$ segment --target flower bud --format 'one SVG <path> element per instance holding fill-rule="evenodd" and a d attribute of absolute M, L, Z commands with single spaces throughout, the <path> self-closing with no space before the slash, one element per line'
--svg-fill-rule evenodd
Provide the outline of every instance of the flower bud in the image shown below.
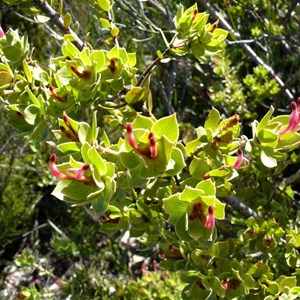
<path fill-rule="evenodd" d="M 208 214 L 206 219 L 205 226 L 207 229 L 211 230 L 213 229 L 215 225 L 215 221 L 214 208 L 213 206 L 209 206 L 208 209 Z"/>

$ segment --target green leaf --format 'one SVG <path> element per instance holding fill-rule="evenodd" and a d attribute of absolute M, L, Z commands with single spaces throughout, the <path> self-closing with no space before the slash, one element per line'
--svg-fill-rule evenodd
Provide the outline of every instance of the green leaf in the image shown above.
<path fill-rule="evenodd" d="M 34 19 L 39 23 L 45 23 L 49 21 L 50 19 L 51 18 L 44 15 L 37 14 L 38 15 L 34 16 Z"/>
<path fill-rule="evenodd" d="M 204 193 L 204 191 L 200 189 L 196 189 L 188 186 L 186 186 L 180 196 L 180 199 L 183 201 L 189 202 L 189 203 L 197 199 L 200 199 L 201 197 Z"/>
<path fill-rule="evenodd" d="M 204 46 L 198 43 L 194 42 L 192 42 L 191 45 L 192 53 L 194 57 L 201 61 L 201 60 L 205 54 L 205 50 Z"/>
<path fill-rule="evenodd" d="M 101 26 L 104 28 L 108 28 L 106 29 L 111 28 L 111 24 L 110 24 L 109 20 L 102 18 L 99 19 Z"/>
<path fill-rule="evenodd" d="M 91 136 L 91 130 L 90 125 L 84 122 L 80 122 L 79 124 L 78 135 L 79 140 L 83 145 L 86 141 L 90 143 L 89 139 L 87 138 Z"/>
<path fill-rule="evenodd" d="M 272 151 L 266 148 L 264 149 L 262 149 L 260 153 L 260 157 L 261 161 L 265 166 L 269 168 L 273 168 L 277 166 L 277 160 L 270 155 L 272 155 Z"/>
<path fill-rule="evenodd" d="M 154 123 L 154 122 L 151 118 L 142 116 L 143 115 L 138 115 L 135 119 L 132 124 L 134 128 L 139 128 L 148 129 L 150 131 Z"/>
<path fill-rule="evenodd" d="M 143 96 L 144 90 L 144 88 L 142 87 L 133 87 L 131 90 L 126 93 L 125 98 L 126 103 L 131 104 L 133 104 L 141 100 Z"/>
<path fill-rule="evenodd" d="M 171 157 L 171 161 L 168 163 L 166 173 L 167 174 L 170 176 L 174 176 L 182 171 L 182 170 L 185 166 L 185 162 L 184 157 L 182 151 L 178 148 L 173 148 L 172 151 Z"/>
<path fill-rule="evenodd" d="M 30 86 L 26 86 L 25 89 L 29 96 L 33 104 L 39 108 L 41 107 L 40 102 L 32 92 L 29 87 Z"/>
<path fill-rule="evenodd" d="M 64 17 L 64 26 L 67 30 L 70 26 L 72 21 L 72 17 L 70 13 L 67 12 Z"/>
<path fill-rule="evenodd" d="M 134 67 L 136 64 L 136 53 L 127 53 L 128 57 L 128 64 L 130 68 Z"/>
<path fill-rule="evenodd" d="M 271 106 L 268 112 L 263 118 L 258 125 L 256 129 L 256 133 L 257 133 L 266 127 L 274 111 L 274 110 L 273 106 Z"/>
<path fill-rule="evenodd" d="M 107 211 L 108 206 L 111 199 L 116 191 L 116 186 L 115 182 L 112 178 L 108 177 L 107 176 L 104 183 L 105 185 L 105 187 L 98 197 L 94 200 L 92 202 L 92 206 L 96 213 L 102 214 L 103 213 L 106 211 Z"/>
<path fill-rule="evenodd" d="M 199 219 L 200 218 L 197 218 L 193 220 L 189 220 L 188 231 L 188 233 L 193 239 L 198 240 L 205 232 L 205 228 Z"/>
<path fill-rule="evenodd" d="M 229 32 L 225 30 L 220 28 L 216 28 L 213 33 L 213 39 L 217 39 L 218 41 L 223 42 L 227 37 L 228 33 Z"/>
<path fill-rule="evenodd" d="M 266 146 L 271 148 L 275 148 L 277 145 L 278 139 L 279 137 L 277 133 L 272 131 L 272 130 L 267 129 L 263 129 L 259 131 L 258 130 L 257 137 L 261 145 Z"/>
<path fill-rule="evenodd" d="M 210 168 L 206 161 L 206 159 L 195 157 L 197 156 L 194 156 L 192 162 L 190 163 L 189 170 L 190 174 L 195 178 L 201 180 L 203 180 L 205 174 L 210 171 Z"/>
<path fill-rule="evenodd" d="M 93 185 L 87 185 L 81 182 L 75 181 L 60 181 L 52 193 L 54 196 L 63 201 L 70 202 L 76 204 L 88 203 L 89 202 L 87 199 L 89 195 L 89 194 L 93 193 L 99 189 L 97 186 Z"/>
<path fill-rule="evenodd" d="M 176 194 L 174 195 L 173 195 L 168 198 L 164 199 L 163 203 L 163 207 L 166 212 L 171 215 L 172 220 L 176 220 L 183 214 L 185 214 L 189 205 L 189 202 L 184 201 L 179 198 L 180 194 Z"/>
<path fill-rule="evenodd" d="M 297 281 L 296 276 L 286 276 L 282 275 L 278 278 L 278 282 L 277 280 L 280 290 L 280 291 L 284 291 L 286 287 L 291 288 L 293 288 L 297 286 Z"/>
<path fill-rule="evenodd" d="M 23 66 L 24 72 L 26 76 L 29 83 L 32 83 L 33 80 L 32 73 L 25 59 L 23 61 Z"/>
<path fill-rule="evenodd" d="M 116 27 L 114 27 L 111 31 L 111 35 L 114 39 L 115 38 L 119 35 L 120 30 Z"/>
<path fill-rule="evenodd" d="M 173 114 L 173 115 L 162 118 L 157 121 L 153 126 L 151 130 L 154 134 L 155 138 L 165 136 L 171 143 L 175 143 L 178 139 L 179 135 L 179 130 L 177 121 L 176 116 L 176 114 Z"/>
<path fill-rule="evenodd" d="M 278 142 L 276 149 L 278 150 L 282 150 L 286 149 L 290 150 L 296 146 L 300 143 L 300 134 L 296 132 L 290 132 L 292 133 L 287 133 L 281 136 Z"/>
<path fill-rule="evenodd" d="M 91 163 L 93 164 L 96 179 L 101 182 L 101 176 L 105 176 L 107 171 L 107 169 L 104 161 L 100 155 L 94 147 L 91 147 L 87 154 L 90 162 Z"/>
<path fill-rule="evenodd" d="M 213 177 L 223 177 L 227 176 L 230 172 L 230 170 L 224 167 L 220 167 L 222 168 L 212 170 L 207 173 L 208 176 Z"/>
<path fill-rule="evenodd" d="M 99 129 L 98 131 L 97 124 L 97 111 L 94 111 L 92 118 L 92 125 L 90 133 L 88 136 L 88 141 L 92 144 L 96 142 L 97 140 Z"/>
<path fill-rule="evenodd" d="M 57 147 L 58 150 L 64 153 L 68 154 L 76 152 L 79 152 L 81 147 L 81 144 L 77 142 L 67 142 L 65 143 L 59 144 Z"/>
<path fill-rule="evenodd" d="M 175 231 L 179 238 L 184 241 L 188 241 L 192 240 L 192 238 L 188 233 L 188 216 L 186 212 L 184 215 L 183 213 L 177 221 L 175 225 Z"/>
<path fill-rule="evenodd" d="M 190 141 L 186 146 L 186 152 L 188 156 L 190 156 L 196 151 L 198 147 L 200 147 L 202 143 L 197 139 Z M 195 163 L 196 165 L 196 162 Z"/>
<path fill-rule="evenodd" d="M 213 132 L 215 131 L 220 121 L 220 116 L 219 111 L 214 108 L 213 107 L 207 118 L 204 125 L 205 129 L 209 129 Z"/>
<path fill-rule="evenodd" d="M 214 196 L 216 193 L 216 187 L 214 183 L 211 179 L 201 181 L 199 184 L 197 184 L 196 188 L 199 189 L 203 190 L 207 196 L 209 195 Z"/>
<path fill-rule="evenodd" d="M 108 0 L 98 0 L 97 2 L 99 6 L 103 11 L 108 12 L 110 9 L 110 1 Z"/>
<path fill-rule="evenodd" d="M 30 105 L 25 108 L 24 113 L 24 117 L 26 122 L 31 125 L 34 125 L 36 121 L 39 117 L 40 113 L 40 108 L 37 106 L 33 104 Z"/>

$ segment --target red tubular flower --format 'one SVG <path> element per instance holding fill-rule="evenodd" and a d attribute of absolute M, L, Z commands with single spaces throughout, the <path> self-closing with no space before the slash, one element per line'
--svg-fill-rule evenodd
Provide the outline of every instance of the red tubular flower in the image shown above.
<path fill-rule="evenodd" d="M 208 213 L 205 224 L 205 228 L 210 229 L 208 230 L 212 230 L 214 228 L 215 224 L 215 219 L 214 208 L 213 206 L 209 206 L 208 209 Z"/>
<path fill-rule="evenodd" d="M 52 154 L 50 157 L 50 169 L 52 173 L 52 175 L 60 179 L 67 179 L 67 176 L 65 174 L 61 173 L 60 169 L 59 171 L 56 165 L 56 158 L 57 158 L 55 154 Z"/>
<path fill-rule="evenodd" d="M 79 71 L 75 65 L 71 65 L 70 67 L 71 69 L 74 73 L 75 74 L 80 78 L 89 78 L 90 76 L 90 72 L 86 70 L 84 70 L 81 72 Z"/>
<path fill-rule="evenodd" d="M 127 134 L 127 138 L 130 145 L 133 149 L 139 152 L 139 149 L 136 143 L 135 138 L 133 134 L 133 129 L 132 124 L 127 124 L 126 128 Z"/>
<path fill-rule="evenodd" d="M 150 131 L 148 138 L 149 142 L 148 147 L 151 159 L 152 158 L 156 158 L 158 153 L 157 148 L 156 141 L 153 133 L 151 132 Z"/>
<path fill-rule="evenodd" d="M 67 180 L 72 180 L 82 182 L 89 183 L 92 181 L 91 177 L 86 177 L 84 176 L 84 172 L 90 168 L 90 164 L 85 164 L 80 168 L 71 168 L 66 170 L 65 173 L 67 174 L 64 174 L 57 168 L 56 163 L 56 158 L 57 158 L 55 154 L 50 155 L 50 162 L 49 164 L 52 175 L 60 179 Z"/>
<path fill-rule="evenodd" d="M 242 149 L 238 149 L 238 154 L 236 162 L 231 166 L 233 169 L 237 170 L 245 168 L 250 164 L 248 160 L 243 156 L 243 152 Z M 242 166 L 242 165 L 245 160 L 248 163 L 244 166 Z"/>
<path fill-rule="evenodd" d="M 63 97 L 59 96 L 52 85 L 49 85 L 48 87 L 51 94 L 54 98 L 61 102 L 65 102 L 67 100 L 66 97 Z"/>
<path fill-rule="evenodd" d="M 76 137 L 78 136 L 78 132 L 74 129 L 69 120 L 69 118 L 65 112 L 63 114 L 63 119 L 66 125 L 71 131 L 75 136 Z"/>
<path fill-rule="evenodd" d="M 229 288 L 228 287 L 228 280 L 227 278 L 223 279 L 222 284 L 222 285 L 224 288 L 225 289 Z"/>
<path fill-rule="evenodd" d="M 130 145 L 133 149 L 139 153 L 147 156 L 150 158 L 156 158 L 158 154 L 157 146 L 155 138 L 153 133 L 151 132 L 149 133 L 148 138 L 148 148 L 144 149 L 139 147 L 136 143 L 136 142 L 135 138 L 133 134 L 133 129 L 132 124 L 127 124 L 126 127 L 127 139 Z"/>
<path fill-rule="evenodd" d="M 0 40 L 2 38 L 6 38 L 6 36 L 1 26 L 0 27 Z"/>
<path fill-rule="evenodd" d="M 287 126 L 287 127 L 282 130 L 278 131 L 279 135 L 282 135 L 286 133 L 295 132 L 299 130 L 300 128 L 300 96 L 298 99 L 298 106 L 297 103 L 293 101 L 291 104 L 291 109 L 292 111 L 290 115 L 289 122 Z"/>
<path fill-rule="evenodd" d="M 198 13 L 198 11 L 199 10 L 195 9 L 193 14 L 192 21 L 194 21 Z"/>
<path fill-rule="evenodd" d="M 108 67 L 111 71 L 113 73 L 116 69 L 116 64 L 114 59 L 111 59 L 109 64 Z"/>
<path fill-rule="evenodd" d="M 66 131 L 65 127 L 61 126 L 60 125 L 60 129 L 63 134 L 70 140 L 74 142 L 78 141 L 77 137 L 74 137 L 73 135 Z"/>

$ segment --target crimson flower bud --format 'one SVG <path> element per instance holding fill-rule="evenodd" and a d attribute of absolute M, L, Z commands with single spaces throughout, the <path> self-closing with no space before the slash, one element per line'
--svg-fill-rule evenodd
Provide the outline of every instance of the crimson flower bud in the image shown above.
<path fill-rule="evenodd" d="M 56 158 L 57 158 L 55 154 L 50 155 L 50 164 L 49 162 L 51 173 L 52 171 L 52 175 L 60 179 L 77 181 L 86 183 L 90 183 L 92 182 L 92 178 L 90 177 L 86 177 L 84 176 L 84 172 L 90 168 L 90 164 L 85 164 L 80 168 L 72 168 L 65 170 L 65 174 L 64 174 L 57 168 L 56 163 Z"/>
<path fill-rule="evenodd" d="M 198 10 L 196 9 L 195 8 L 194 13 L 192 19 L 192 21 L 194 21 L 198 13 Z"/>
<path fill-rule="evenodd" d="M 56 154 L 52 154 L 50 157 L 50 164 L 49 162 L 51 173 L 52 171 L 52 175 L 60 179 L 67 179 L 67 176 L 60 171 L 57 167 L 56 164 L 56 158 L 57 158 Z"/>
<path fill-rule="evenodd" d="M 237 170 L 245 168 L 249 166 L 250 162 L 246 159 L 244 158 L 242 149 L 238 149 L 238 154 L 236 162 L 231 166 L 233 169 Z M 244 166 L 242 166 L 242 165 L 245 160 L 248 163 Z"/>
<path fill-rule="evenodd" d="M 156 158 L 158 153 L 157 148 L 157 146 L 155 138 L 153 133 L 151 132 L 150 131 L 148 138 L 149 142 L 148 146 L 151 159 L 152 158 Z"/>
<path fill-rule="evenodd" d="M 63 134 L 70 140 L 74 142 L 78 141 L 77 140 L 77 138 L 73 136 L 73 135 L 66 131 L 65 127 L 61 126 L 60 125 L 60 129 Z"/>
<path fill-rule="evenodd" d="M 222 284 L 222 285 L 224 288 L 225 289 L 229 288 L 228 287 L 228 280 L 227 278 L 223 279 Z"/>
<path fill-rule="evenodd" d="M 1 26 L 0 27 L 0 40 L 2 38 L 6 38 L 6 36 Z"/>
<path fill-rule="evenodd" d="M 213 229 L 215 225 L 215 221 L 214 208 L 213 206 L 209 206 L 208 209 L 208 213 L 205 224 L 205 228 L 210 229 L 208 230 L 212 230 Z"/>
<path fill-rule="evenodd" d="M 109 63 L 108 67 L 111 71 L 113 73 L 116 69 L 116 67 L 115 60 L 111 59 L 110 61 L 110 65 Z"/>
<path fill-rule="evenodd" d="M 282 130 L 278 131 L 279 135 L 282 135 L 286 133 L 295 132 L 299 130 L 300 128 L 300 96 L 298 99 L 298 105 L 297 107 L 297 103 L 293 101 L 291 104 L 291 109 L 292 111 L 289 118 L 289 122 L 287 127 Z"/>
<path fill-rule="evenodd" d="M 132 124 L 127 124 L 126 128 L 127 134 L 127 138 L 130 145 L 134 150 L 139 151 L 139 149 L 136 143 L 135 138 L 133 134 L 133 129 Z"/>
<path fill-rule="evenodd" d="M 73 134 L 77 137 L 78 135 L 77 131 L 74 129 L 69 120 L 69 118 L 65 112 L 63 114 L 63 119 L 67 127 L 71 130 Z"/>
<path fill-rule="evenodd" d="M 59 96 L 52 85 L 49 85 L 48 87 L 51 94 L 54 98 L 61 102 L 65 102 L 67 100 L 66 97 L 63 97 Z"/>
<path fill-rule="evenodd" d="M 90 72 L 86 70 L 85 70 L 81 72 L 79 71 L 75 65 L 71 65 L 70 67 L 73 72 L 80 78 L 89 78 L 90 76 Z"/>

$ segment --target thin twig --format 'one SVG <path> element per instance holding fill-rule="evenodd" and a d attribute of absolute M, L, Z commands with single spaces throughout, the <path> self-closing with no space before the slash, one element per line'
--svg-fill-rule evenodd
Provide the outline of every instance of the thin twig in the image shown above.
<path fill-rule="evenodd" d="M 161 60 L 161 58 L 157 57 L 147 68 L 139 78 L 137 84 L 137 86 L 141 86 L 144 80 L 153 70 L 156 66 L 160 64 Z"/>
<path fill-rule="evenodd" d="M 253 217 L 257 219 L 260 218 L 260 217 L 257 212 L 256 212 L 246 205 L 240 201 L 240 199 L 234 196 L 229 196 L 231 197 L 226 197 L 222 198 L 223 201 L 228 204 L 233 208 L 239 211 L 243 216 L 247 217 L 247 218 L 252 216 Z"/>
<path fill-rule="evenodd" d="M 262 66 L 267 70 L 269 71 L 270 75 L 274 77 L 274 78 L 282 89 L 286 86 L 285 84 L 282 80 L 275 72 L 272 67 L 266 64 L 249 45 L 244 43 L 240 43 L 241 46 L 247 53 L 255 63 Z M 228 22 L 205 0 L 198 0 L 198 2 L 206 8 L 214 18 L 219 19 L 220 24 L 228 31 L 232 34 L 238 39 L 236 40 L 241 40 L 241 36 L 240 33 L 234 31 L 234 30 Z M 290 100 L 294 100 L 294 97 L 290 90 L 286 89 L 284 91 Z"/>
<path fill-rule="evenodd" d="M 286 178 L 284 180 L 285 185 L 289 185 L 295 182 L 300 179 L 300 168 L 297 172 Z"/>
<path fill-rule="evenodd" d="M 44 0 L 35 0 L 34 2 L 36 6 L 40 8 L 42 12 L 43 12 L 49 17 L 51 22 L 55 25 L 65 34 L 69 34 L 73 36 L 75 40 L 71 42 L 81 51 L 83 50 L 85 46 L 83 42 L 71 28 L 67 28 L 64 26 L 64 22 L 62 17 L 61 17 L 59 13 L 58 13 Z"/>

